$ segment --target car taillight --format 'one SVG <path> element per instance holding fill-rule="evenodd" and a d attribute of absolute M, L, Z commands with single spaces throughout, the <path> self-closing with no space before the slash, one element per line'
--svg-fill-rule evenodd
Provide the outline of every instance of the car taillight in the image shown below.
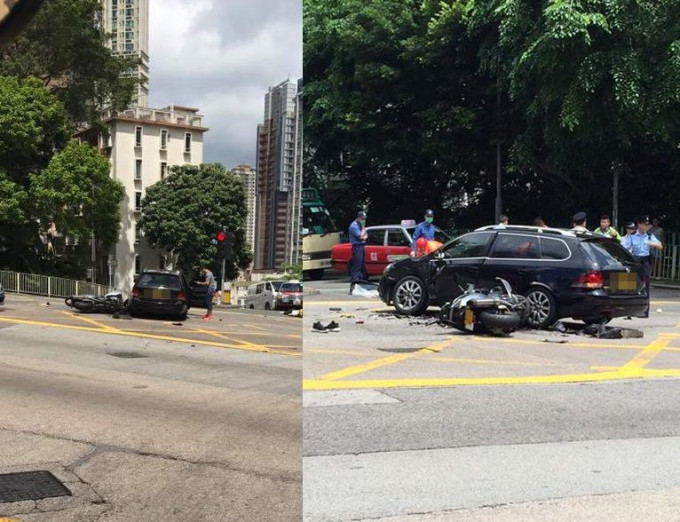
<path fill-rule="evenodd" d="M 178 300 L 186 301 L 186 295 L 183 291 L 179 291 L 181 292 L 178 292 L 177 297 Z"/>
<path fill-rule="evenodd" d="M 604 274 L 599 271 L 590 271 L 580 276 L 572 285 L 572 287 L 590 289 L 604 288 Z"/>
<path fill-rule="evenodd" d="M 139 297 L 140 293 L 139 289 L 136 287 L 134 287 L 131 293 L 132 297 Z"/>

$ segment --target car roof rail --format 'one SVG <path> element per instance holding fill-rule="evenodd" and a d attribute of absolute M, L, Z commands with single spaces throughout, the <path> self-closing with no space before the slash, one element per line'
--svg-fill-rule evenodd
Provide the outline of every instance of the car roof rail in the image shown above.
<path fill-rule="evenodd" d="M 568 236 L 574 237 L 578 235 L 594 235 L 591 233 L 575 232 L 574 230 L 549 227 L 542 227 L 526 225 L 489 225 L 478 228 L 474 231 L 506 230 L 515 232 L 529 232 L 541 234 Z"/>

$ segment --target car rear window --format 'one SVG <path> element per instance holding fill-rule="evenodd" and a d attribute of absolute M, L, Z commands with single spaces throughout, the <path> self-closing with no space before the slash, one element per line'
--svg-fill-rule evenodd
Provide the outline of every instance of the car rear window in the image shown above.
<path fill-rule="evenodd" d="M 138 287 L 151 288 L 168 288 L 174 290 L 181 290 L 180 278 L 176 275 L 168 274 L 151 274 L 147 273 L 140 276 L 137 285 Z"/>
<path fill-rule="evenodd" d="M 635 263 L 634 257 L 617 242 L 613 241 L 586 241 L 582 243 L 584 250 L 589 258 L 596 263 L 599 267 L 604 268 L 612 266 L 617 266 Z"/>
<path fill-rule="evenodd" d="M 303 288 L 301 284 L 299 283 L 285 283 L 281 285 L 280 290 L 282 292 L 302 292 Z"/>
<path fill-rule="evenodd" d="M 563 260 L 569 258 L 570 254 L 570 251 L 565 242 L 561 240 L 546 238 L 540 238 L 542 259 L 557 260 Z"/>

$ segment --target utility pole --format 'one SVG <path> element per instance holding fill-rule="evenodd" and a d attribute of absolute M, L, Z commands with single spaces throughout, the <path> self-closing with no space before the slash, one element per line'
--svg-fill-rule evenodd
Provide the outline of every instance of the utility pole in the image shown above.
<path fill-rule="evenodd" d="M 497 82 L 497 129 L 496 164 L 496 189 L 495 212 L 495 223 L 498 223 L 502 212 L 501 177 L 501 98 L 500 87 Z"/>
<path fill-rule="evenodd" d="M 619 189 L 619 171 L 618 166 L 615 166 L 613 174 L 613 187 L 612 191 L 613 195 L 612 214 L 612 224 L 614 228 L 618 230 L 618 211 Z"/>

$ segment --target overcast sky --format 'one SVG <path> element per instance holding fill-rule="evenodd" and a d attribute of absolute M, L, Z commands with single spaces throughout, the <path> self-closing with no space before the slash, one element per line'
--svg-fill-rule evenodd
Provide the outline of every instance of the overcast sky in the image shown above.
<path fill-rule="evenodd" d="M 257 125 L 263 121 L 264 96 L 268 89 L 286 79 L 297 80 L 302 74 L 302 0 L 154 0 L 150 0 L 150 105 L 156 109 L 172 103 L 199 108 L 205 116 L 204 124 L 211 129 L 205 135 L 204 162 L 221 162 L 229 169 L 242 162 L 255 166 Z"/>

